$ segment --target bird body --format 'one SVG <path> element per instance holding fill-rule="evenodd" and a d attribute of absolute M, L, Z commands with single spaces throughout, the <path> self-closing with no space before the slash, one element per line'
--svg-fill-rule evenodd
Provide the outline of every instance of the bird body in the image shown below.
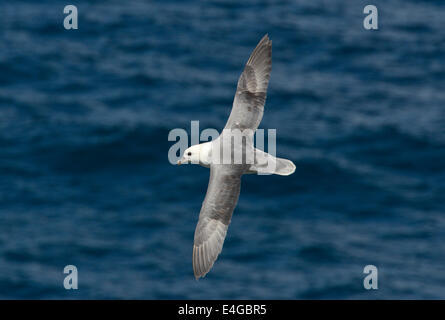
<path fill-rule="evenodd" d="M 254 148 L 253 139 L 254 133 L 262 119 L 268 83 L 270 78 L 271 64 L 272 43 L 266 34 L 258 44 L 252 53 L 239 79 L 231 113 L 224 129 L 216 140 L 192 146 L 185 151 L 178 164 L 185 163 L 199 164 L 210 169 L 210 175 L 208 189 L 200 213 L 194 236 L 193 257 L 193 268 L 196 279 L 205 276 L 212 267 L 222 249 L 227 230 L 229 225 L 240 194 L 241 178 L 243 174 L 267 174 L 290 175 L 295 171 L 295 166 L 290 160 L 277 158 L 261 150 Z"/>

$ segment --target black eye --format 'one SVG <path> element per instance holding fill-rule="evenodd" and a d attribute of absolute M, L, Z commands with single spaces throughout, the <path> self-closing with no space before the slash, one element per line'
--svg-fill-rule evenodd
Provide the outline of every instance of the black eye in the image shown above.
<path fill-rule="evenodd" d="M 190 152 L 188 152 L 188 156 L 191 156 L 193 154 Z"/>

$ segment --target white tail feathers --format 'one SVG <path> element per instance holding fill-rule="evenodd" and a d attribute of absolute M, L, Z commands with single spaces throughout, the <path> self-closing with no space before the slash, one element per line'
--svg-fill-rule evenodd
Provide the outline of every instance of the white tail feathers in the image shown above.
<path fill-rule="evenodd" d="M 292 161 L 285 159 L 275 157 L 258 149 L 255 149 L 255 162 L 249 169 L 248 173 L 256 173 L 260 175 L 266 175 L 275 174 L 285 176 L 289 175 L 295 172 L 296 167 Z"/>
<path fill-rule="evenodd" d="M 279 175 L 286 176 L 291 174 L 295 172 L 296 167 L 292 161 L 285 159 L 280 158 L 276 158 L 276 168 L 273 174 L 277 174 Z"/>

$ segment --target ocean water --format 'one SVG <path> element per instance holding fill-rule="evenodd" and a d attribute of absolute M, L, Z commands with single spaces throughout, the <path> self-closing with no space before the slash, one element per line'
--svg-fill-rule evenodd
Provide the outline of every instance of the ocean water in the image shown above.
<path fill-rule="evenodd" d="M 63 25 L 65 1 L 0 1 L 0 299 L 382 299 L 445 298 L 445 1 L 374 0 L 379 12 L 379 30 L 370 31 L 363 29 L 363 9 L 368 1 L 331 0 L 293 1 L 214 1 L 76 1 L 79 14 L 79 30 L 64 30 Z M 208 183 L 208 169 L 196 166 L 173 166 L 168 162 L 169 132 L 176 127 L 190 131 L 190 120 L 200 120 L 200 128 L 222 129 L 230 111 L 237 80 L 252 49 L 266 32 L 273 41 L 273 66 L 264 116 L 260 129 L 277 129 L 277 155 L 294 161 L 297 171 L 291 176 L 244 176 L 240 198 L 221 254 L 210 274 L 198 281 L 194 279 L 191 260 L 194 229 Z M 370 263 L 378 268 L 378 290 L 363 289 L 363 268 Z M 79 290 L 64 290 L 64 266 L 77 266 Z"/>

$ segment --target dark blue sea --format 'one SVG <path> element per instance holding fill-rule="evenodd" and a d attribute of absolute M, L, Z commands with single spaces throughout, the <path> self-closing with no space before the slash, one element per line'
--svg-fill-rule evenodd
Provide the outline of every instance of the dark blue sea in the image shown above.
<path fill-rule="evenodd" d="M 2 0 L 0 6 L 0 299 L 206 299 L 445 299 L 445 1 L 381 0 L 241 1 L 142 1 L 10 1 Z M 175 166 L 168 161 L 168 151 L 175 141 L 167 141 L 170 130 L 180 127 L 190 133 L 190 120 L 200 120 L 200 128 L 222 129 L 230 112 L 239 75 L 253 48 L 266 32 L 273 41 L 273 66 L 264 116 L 260 129 L 277 129 L 277 156 L 294 161 L 297 171 L 289 177 L 248 175 L 243 178 L 241 194 L 222 252 L 208 276 L 196 282 L 192 268 L 193 235 L 208 183 L 209 169 L 193 165 Z M 375 4 L 379 11 L 378 30 L 363 29 L 363 8 L 368 4 Z M 78 6 L 78 30 L 64 30 L 64 10 L 66 4 Z M 78 270 L 78 290 L 64 290 L 64 266 L 75 265 Z M 378 267 L 378 290 L 365 290 L 363 283 L 365 265 Z"/>

